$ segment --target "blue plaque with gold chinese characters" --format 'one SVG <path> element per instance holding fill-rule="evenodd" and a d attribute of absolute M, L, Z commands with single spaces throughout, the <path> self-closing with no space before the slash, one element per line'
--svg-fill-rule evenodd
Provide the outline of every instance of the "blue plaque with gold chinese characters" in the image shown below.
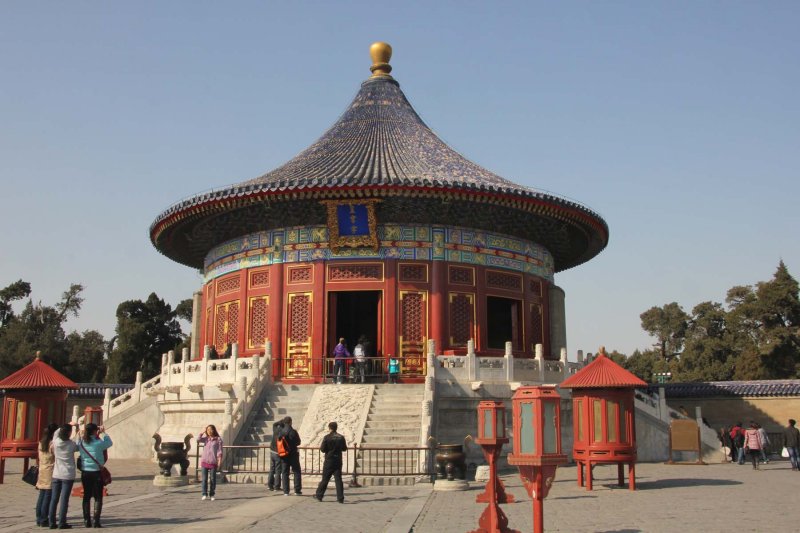
<path fill-rule="evenodd" d="M 354 199 L 352 200 L 328 200 L 320 202 L 327 206 L 327 222 L 330 247 L 335 254 L 342 247 L 356 248 L 361 247 L 371 248 L 376 252 L 378 248 L 377 231 L 377 223 L 375 215 L 375 204 L 381 201 L 377 199 Z"/>

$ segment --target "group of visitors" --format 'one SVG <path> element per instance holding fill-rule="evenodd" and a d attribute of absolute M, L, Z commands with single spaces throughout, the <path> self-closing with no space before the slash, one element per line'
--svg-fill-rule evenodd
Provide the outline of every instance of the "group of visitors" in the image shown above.
<path fill-rule="evenodd" d="M 746 429 L 740 421 L 729 428 L 723 428 L 720 433 L 720 438 L 724 446 L 730 450 L 730 460 L 742 466 L 745 462 L 745 457 L 749 456 L 753 469 L 759 469 L 759 463 L 769 463 L 769 458 L 766 452 L 771 443 L 769 436 L 765 429 L 758 423 L 751 421 Z M 800 436 L 794 419 L 790 419 L 788 425 L 784 430 L 782 436 L 782 445 L 786 449 L 786 453 L 791 462 L 792 470 L 800 470 L 800 464 L 798 460 L 798 448 L 800 444 Z"/>
<path fill-rule="evenodd" d="M 36 526 L 52 529 L 71 529 L 72 527 L 67 521 L 67 515 L 70 495 L 77 475 L 77 468 L 81 468 L 81 482 L 83 490 L 82 508 L 85 527 L 101 528 L 101 517 L 103 502 L 103 483 L 100 472 L 107 460 L 106 450 L 112 446 L 112 440 L 104 431 L 104 427 L 92 423 L 86 424 L 80 432 L 76 423 L 72 422 L 61 426 L 52 423 L 46 427 L 40 440 L 38 450 L 38 465 L 39 469 L 36 488 L 39 492 L 36 507 Z M 79 453 L 79 458 L 76 464 L 75 453 Z M 92 499 L 94 499 L 94 507 L 92 511 Z"/>
<path fill-rule="evenodd" d="M 371 350 L 370 344 L 366 336 L 361 335 L 352 353 L 348 349 L 345 338 L 340 338 L 338 343 L 334 348 L 333 352 L 334 362 L 334 383 L 339 384 L 344 382 L 346 376 L 349 374 L 350 381 L 354 383 L 366 383 L 367 369 L 367 360 L 368 354 Z M 400 363 L 398 359 L 390 354 L 387 363 L 388 379 L 390 383 L 397 383 L 400 372 Z"/>

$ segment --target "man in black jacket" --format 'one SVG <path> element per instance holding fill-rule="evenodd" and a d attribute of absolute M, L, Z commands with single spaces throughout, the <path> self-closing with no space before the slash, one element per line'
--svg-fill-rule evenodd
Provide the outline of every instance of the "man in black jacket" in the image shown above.
<path fill-rule="evenodd" d="M 281 435 L 286 441 L 289 451 L 288 455 L 281 457 L 282 479 L 282 485 L 285 497 L 289 495 L 289 469 L 291 468 L 294 479 L 294 491 L 295 495 L 302 495 L 301 469 L 298 448 L 301 443 L 300 435 L 292 426 L 292 418 L 288 416 L 283 419 L 284 425 Z"/>
<path fill-rule="evenodd" d="M 328 427 L 331 432 L 323 438 L 320 448 L 321 452 L 325 454 L 325 458 L 323 466 L 322 479 L 316 490 L 315 498 L 321 502 L 332 474 L 335 482 L 337 501 L 342 504 L 344 500 L 342 477 L 342 453 L 347 451 L 347 447 L 346 442 L 344 437 L 337 433 L 338 425 L 335 421 L 329 423 Z"/>
<path fill-rule="evenodd" d="M 282 482 L 282 463 L 277 451 L 277 441 L 281 434 L 284 428 L 284 420 L 281 419 L 273 423 L 273 427 L 272 438 L 270 446 L 270 472 L 269 472 L 267 485 L 269 491 L 281 490 Z"/>

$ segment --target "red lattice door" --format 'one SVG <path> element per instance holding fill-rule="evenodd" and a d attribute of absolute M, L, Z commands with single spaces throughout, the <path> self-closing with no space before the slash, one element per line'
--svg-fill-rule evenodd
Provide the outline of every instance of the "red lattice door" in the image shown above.
<path fill-rule="evenodd" d="M 474 294 L 468 293 L 449 293 L 449 326 L 450 334 L 449 339 L 451 347 L 466 347 L 468 341 L 475 338 L 475 298 Z"/>
<path fill-rule="evenodd" d="M 264 348 L 266 345 L 268 326 L 269 296 L 262 296 L 260 297 L 252 297 L 249 299 L 248 320 L 248 348 L 253 349 Z"/>
<path fill-rule="evenodd" d="M 400 291 L 399 307 L 400 311 L 399 340 L 401 363 L 401 373 L 405 376 L 426 376 L 426 357 L 425 348 L 428 330 L 427 309 L 427 291 Z"/>
<path fill-rule="evenodd" d="M 232 344 L 238 342 L 237 336 L 239 320 L 239 302 L 235 301 L 216 305 L 216 317 L 214 331 L 214 345 L 217 351 L 220 355 L 224 352 L 228 343 Z"/>
<path fill-rule="evenodd" d="M 295 293 L 289 294 L 287 313 L 287 342 L 286 361 L 284 367 L 284 378 L 306 378 L 312 376 L 312 359 L 311 355 L 312 339 L 312 293 Z"/>

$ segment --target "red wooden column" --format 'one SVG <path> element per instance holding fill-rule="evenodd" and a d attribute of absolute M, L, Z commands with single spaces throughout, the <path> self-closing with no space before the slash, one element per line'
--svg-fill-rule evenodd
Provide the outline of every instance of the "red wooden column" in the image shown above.
<path fill-rule="evenodd" d="M 397 336 L 398 318 L 398 292 L 397 269 L 397 261 L 392 259 L 387 259 L 385 267 L 385 301 L 384 306 L 385 320 L 384 318 L 385 329 L 383 339 L 383 354 L 386 359 L 389 354 L 394 355 L 399 355 L 399 345 Z"/>
<path fill-rule="evenodd" d="M 268 318 L 269 323 L 268 330 L 268 338 L 271 342 L 272 348 L 272 360 L 273 364 L 272 373 L 273 378 L 280 378 L 283 374 L 283 370 L 282 363 L 284 355 L 284 348 L 286 344 L 286 338 L 284 333 L 283 318 L 286 313 L 286 307 L 284 293 L 284 269 L 282 263 L 276 263 L 269 266 L 270 288 L 269 292 L 270 298 L 270 312 Z"/>
<path fill-rule="evenodd" d="M 324 362 L 326 355 L 326 337 L 328 325 L 325 320 L 326 316 L 326 293 L 325 289 L 326 275 L 326 264 L 323 260 L 312 263 L 313 275 L 313 286 L 312 327 L 313 331 L 312 338 L 312 352 L 309 354 L 312 358 L 312 377 L 318 382 L 324 382 Z"/>
<path fill-rule="evenodd" d="M 430 338 L 434 340 L 437 354 L 441 354 L 444 348 L 445 322 L 445 284 L 446 264 L 442 261 L 435 260 L 431 262 L 431 282 L 430 305 Z"/>

